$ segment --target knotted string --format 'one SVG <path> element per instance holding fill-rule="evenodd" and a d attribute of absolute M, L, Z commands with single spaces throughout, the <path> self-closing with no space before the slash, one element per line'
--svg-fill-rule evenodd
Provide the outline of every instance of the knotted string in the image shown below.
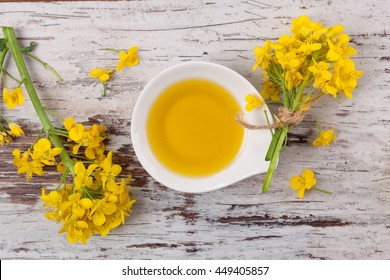
<path fill-rule="evenodd" d="M 255 125 L 250 123 L 246 121 L 242 112 L 237 114 L 235 119 L 242 127 L 253 130 L 266 129 L 280 128 L 286 126 L 295 126 L 299 124 L 304 118 L 306 109 L 304 110 L 301 109 L 295 112 L 292 110 L 284 107 L 280 107 L 277 116 L 277 120 L 274 124 L 270 125 Z M 314 99 L 307 103 L 305 107 L 306 108 L 318 100 L 319 99 Z"/>

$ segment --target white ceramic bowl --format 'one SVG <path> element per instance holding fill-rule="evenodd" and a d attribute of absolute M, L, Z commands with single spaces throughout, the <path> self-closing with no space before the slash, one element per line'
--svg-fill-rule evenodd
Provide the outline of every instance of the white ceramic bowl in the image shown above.
<path fill-rule="evenodd" d="M 242 145 L 240 150 L 233 162 L 220 172 L 209 176 L 201 177 L 192 177 L 182 176 L 169 170 L 157 160 L 150 148 L 147 137 L 146 124 L 150 108 L 158 96 L 169 86 L 176 82 L 187 79 L 207 79 L 222 86 L 234 95 L 241 108 L 242 112 L 246 113 L 246 119 L 250 122 L 256 124 L 266 124 L 266 119 L 263 112 L 265 108 L 269 112 L 267 106 L 260 107 L 249 113 L 245 112 L 245 96 L 249 93 L 256 93 L 257 91 L 249 81 L 236 72 L 226 67 L 217 64 L 206 62 L 188 62 L 175 65 L 166 69 L 153 78 L 146 86 L 138 99 L 133 112 L 131 130 L 132 143 L 137 157 L 144 168 L 153 178 L 162 184 L 170 188 L 178 191 L 194 193 L 206 192 L 219 189 L 225 187 L 248 177 L 258 174 L 267 172 L 269 164 L 264 159 L 271 140 L 271 135 L 269 130 L 245 130 Z M 272 116 L 268 113 L 269 118 L 272 122 Z"/>

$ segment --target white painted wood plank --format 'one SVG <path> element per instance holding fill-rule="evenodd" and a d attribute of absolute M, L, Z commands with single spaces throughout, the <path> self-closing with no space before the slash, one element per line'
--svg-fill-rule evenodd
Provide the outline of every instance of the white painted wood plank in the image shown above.
<path fill-rule="evenodd" d="M 26 183 L 23 177 L 19 176 L 12 165 L 12 148 L 27 147 L 39 129 L 39 122 L 28 99 L 22 110 L 6 113 L 27 128 L 28 136 L 0 150 L 0 258 L 48 258 L 115 259 L 119 258 L 152 259 L 256 258 L 283 259 L 317 258 L 334 259 L 390 259 L 390 198 L 388 186 L 390 182 L 390 108 L 389 85 L 390 77 L 389 6 L 385 0 L 359 2 L 353 1 L 286 1 L 255 0 L 229 1 L 165 1 L 34 3 L 0 3 L 0 25 L 14 26 L 21 41 L 26 45 L 32 40 L 39 43 L 36 54 L 54 66 L 65 79 L 60 83 L 39 65 L 28 63 L 43 102 L 63 116 L 74 116 L 78 121 L 98 120 L 106 124 L 111 135 L 109 147 L 118 153 L 117 158 L 125 168 L 125 174 L 134 174 L 133 193 L 138 202 L 125 226 L 119 228 L 105 238 L 92 237 L 87 246 L 68 244 L 64 235 L 56 234 L 60 226 L 44 219 L 39 199 L 40 189 L 43 185 L 53 186 L 58 180 L 54 172 Z M 148 80 L 167 67 L 183 61 L 196 60 L 216 62 L 234 69 L 260 89 L 261 77 L 251 71 L 253 47 L 288 32 L 290 20 L 304 13 L 328 25 L 343 23 L 357 50 L 356 63 L 364 72 L 353 100 L 326 98 L 314 106 L 303 123 L 293 131 L 290 146 L 283 152 L 270 192 L 264 195 L 259 190 L 265 175 L 255 176 L 222 190 L 199 195 L 175 193 L 158 184 L 147 175 L 135 158 L 130 139 L 131 114 L 137 98 Z M 107 47 L 126 48 L 135 44 L 140 47 L 140 66 L 124 70 L 110 82 L 107 97 L 101 98 L 101 86 L 87 77 L 90 69 L 99 66 L 115 66 L 116 56 L 98 49 Z M 316 171 L 320 187 L 335 192 L 330 196 L 316 192 L 308 192 L 303 200 L 297 200 L 288 183 L 290 178 L 307 167 Z M 328 128 L 334 128 L 339 137 L 330 148 L 317 149 L 309 145 L 315 137 L 315 119 Z M 10 70 L 15 73 L 15 68 L 10 65 Z"/>

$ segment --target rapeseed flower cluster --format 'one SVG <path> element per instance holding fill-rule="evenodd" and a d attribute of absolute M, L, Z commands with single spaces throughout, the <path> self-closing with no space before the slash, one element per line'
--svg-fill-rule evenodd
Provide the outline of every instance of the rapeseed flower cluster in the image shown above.
<path fill-rule="evenodd" d="M 14 162 L 19 174 L 25 174 L 28 180 L 34 175 L 44 175 L 46 166 L 57 166 L 57 170 L 62 174 L 62 178 L 56 190 L 48 191 L 43 187 L 41 198 L 44 208 L 49 212 L 44 215 L 48 219 L 61 223 L 62 227 L 59 232 L 65 232 L 69 242 L 74 243 L 80 242 L 86 244 L 87 240 L 95 233 L 105 236 L 112 230 L 125 222 L 125 217 L 130 215 L 132 205 L 136 201 L 131 199 L 128 184 L 131 177 L 119 178 L 123 168 L 112 161 L 113 151 L 106 151 L 103 141 L 107 136 L 103 125 L 94 124 L 88 128 L 81 124 L 75 122 L 73 118 L 66 118 L 62 129 L 57 128 L 56 132 L 63 137 L 67 143 L 63 148 L 70 148 L 68 153 L 74 164 L 68 166 L 57 158 L 63 149 L 57 147 L 52 147 L 51 142 L 46 138 L 39 139 L 32 148 L 22 153 L 18 148 L 13 151 Z M 69 174 L 73 175 L 73 182 L 67 180 Z"/>
<path fill-rule="evenodd" d="M 313 87 L 321 93 L 328 94 L 336 98 L 338 93 L 342 93 L 348 98 L 352 98 L 352 93 L 357 85 L 357 80 L 362 76 L 363 72 L 355 69 L 355 64 L 351 58 L 356 54 L 356 50 L 350 45 L 350 37 L 341 31 L 345 28 L 341 25 L 326 27 L 320 23 L 311 21 L 308 16 L 300 16 L 292 21 L 291 35 L 287 34 L 282 35 L 276 42 L 266 41 L 264 46 L 258 46 L 254 48 L 254 53 L 256 60 L 253 71 L 260 67 L 263 74 L 263 89 L 260 93 L 264 99 L 281 100 L 280 95 L 287 93 L 287 98 L 284 100 L 287 106 L 294 105 L 293 110 L 298 110 L 302 105 L 302 96 L 306 87 Z M 312 97 L 312 92 L 305 95 Z"/>
<path fill-rule="evenodd" d="M 80 242 L 86 244 L 88 239 L 94 234 L 105 236 L 113 229 L 125 223 L 125 218 L 130 215 L 131 208 L 135 200 L 131 199 L 130 192 L 128 185 L 132 176 L 123 176 L 121 166 L 113 162 L 113 152 L 107 150 L 104 141 L 107 137 L 104 125 L 94 124 L 88 127 L 76 121 L 70 117 L 63 120 L 54 112 L 43 106 L 33 84 L 25 64 L 23 55 L 27 55 L 41 64 L 50 71 L 60 80 L 63 80 L 54 69 L 31 53 L 37 44 L 32 42 L 29 47 L 21 49 L 12 27 L 3 27 L 4 38 L 0 38 L 0 75 L 4 84 L 3 95 L 3 102 L 10 110 L 25 103 L 21 85 L 25 86 L 31 101 L 42 125 L 42 130 L 28 149 L 24 151 L 14 149 L 13 154 L 14 158 L 13 162 L 19 174 L 25 175 L 28 181 L 32 176 L 42 176 L 49 170 L 57 169 L 61 178 L 57 188 L 49 191 L 44 186 L 40 197 L 47 212 L 45 217 L 62 225 L 59 233 L 65 233 L 69 242 L 74 243 Z M 21 127 L 0 113 L 0 120 L 4 120 L 6 124 L 0 123 L 0 145 L 10 142 L 24 133 Z M 137 49 L 131 48 L 128 53 L 119 52 L 118 69 L 138 63 Z M 10 52 L 22 79 L 17 79 L 3 68 L 3 62 Z M 110 79 L 111 69 L 99 68 L 91 71 L 91 75 L 104 84 Z M 61 127 L 55 126 L 46 113 L 49 113 L 62 121 Z M 17 82 L 18 86 L 12 89 L 8 88 L 6 84 L 6 76 Z M 47 137 L 40 137 L 44 131 Z"/>
<path fill-rule="evenodd" d="M 292 21 L 291 34 L 284 34 L 276 41 L 266 40 L 263 46 L 254 47 L 254 54 L 256 61 L 253 67 L 253 72 L 260 67 L 263 78 L 263 86 L 259 96 L 248 95 L 246 99 L 247 103 L 246 110 L 250 111 L 262 106 L 263 102 L 258 100 L 260 96 L 272 103 L 280 103 L 290 114 L 294 124 L 284 125 L 276 115 L 277 125 L 268 126 L 277 130 L 273 133 L 272 140 L 266 158 L 270 165 L 263 187 L 264 192 L 268 191 L 279 155 L 287 143 L 287 134 L 293 125 L 297 125 L 302 120 L 305 113 L 311 105 L 323 96 L 329 95 L 335 98 L 342 94 L 349 98 L 353 97 L 352 93 L 357 86 L 357 80 L 362 76 L 363 72 L 356 69 L 355 64 L 352 58 L 357 52 L 350 44 L 350 37 L 343 32 L 344 28 L 341 24 L 327 27 L 320 23 L 312 21 L 308 16 L 300 16 Z M 318 136 L 313 142 L 313 146 L 327 146 L 337 138 L 332 129 L 323 132 L 320 128 Z M 298 197 L 303 198 L 304 188 L 300 186 L 298 178 L 294 177 L 293 188 L 300 191 Z M 312 188 L 309 184 L 306 189 Z"/>

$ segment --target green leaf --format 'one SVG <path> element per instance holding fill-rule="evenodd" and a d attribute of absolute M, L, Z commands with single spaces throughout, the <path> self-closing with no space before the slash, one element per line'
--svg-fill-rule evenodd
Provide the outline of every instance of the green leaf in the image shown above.
<path fill-rule="evenodd" d="M 33 41 L 31 41 L 29 46 L 23 49 L 22 50 L 23 53 L 29 53 L 33 51 L 37 45 L 37 43 Z"/>
<path fill-rule="evenodd" d="M 7 46 L 7 40 L 4 38 L 0 38 L 0 51 L 3 51 Z"/>

